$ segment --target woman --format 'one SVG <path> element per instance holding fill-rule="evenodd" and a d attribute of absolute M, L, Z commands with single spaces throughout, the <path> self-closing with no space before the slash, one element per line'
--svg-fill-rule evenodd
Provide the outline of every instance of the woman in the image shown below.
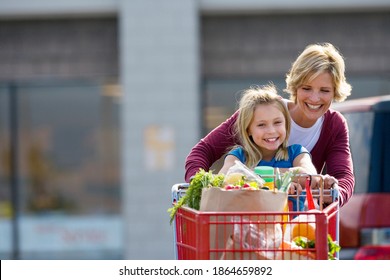
<path fill-rule="evenodd" d="M 309 150 L 318 173 L 322 174 L 325 170 L 328 175 L 324 176 L 324 188 L 330 188 L 336 183 L 339 187 L 339 202 L 340 206 L 344 205 L 353 194 L 354 182 L 353 167 L 349 143 L 349 137 L 347 123 L 344 117 L 338 112 L 330 109 L 331 103 L 344 101 L 351 92 L 351 87 L 345 77 L 345 64 L 341 55 L 331 43 L 315 44 L 307 46 L 292 65 L 286 76 L 286 92 L 290 94 L 290 100 L 284 100 L 290 113 L 292 124 L 289 145 L 300 144 Z M 186 170 L 185 178 L 187 182 L 201 168 L 208 170 L 212 164 L 224 155 L 230 147 L 240 143 L 234 132 L 234 125 L 238 115 L 238 111 L 212 131 L 208 135 L 195 145 L 187 157 L 185 166 Z"/>

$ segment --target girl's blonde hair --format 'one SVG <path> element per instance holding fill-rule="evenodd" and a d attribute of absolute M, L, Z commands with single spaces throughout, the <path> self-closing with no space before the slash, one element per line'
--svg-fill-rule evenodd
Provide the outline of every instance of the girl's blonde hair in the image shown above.
<path fill-rule="evenodd" d="M 324 43 L 322 44 L 316 44 L 308 45 L 302 53 L 301 53 L 293 64 L 286 76 L 286 88 L 284 91 L 290 94 L 290 99 L 296 104 L 297 96 L 297 90 L 301 85 L 314 79 L 321 73 L 328 72 L 332 77 L 335 93 L 333 101 L 339 102 L 344 101 L 351 93 L 352 86 L 346 81 L 345 72 L 345 65 L 343 57 L 337 49 L 331 43 Z"/>
<path fill-rule="evenodd" d="M 254 112 L 258 105 L 275 105 L 282 113 L 285 119 L 286 138 L 278 149 L 275 156 L 276 160 L 288 160 L 288 154 L 287 145 L 291 127 L 291 119 L 287 108 L 281 96 L 279 96 L 275 87 L 273 84 L 262 86 L 253 86 L 243 91 L 242 97 L 239 103 L 239 113 L 237 121 L 235 123 L 235 130 L 245 154 L 246 160 L 245 164 L 250 168 L 256 167 L 263 157 L 260 149 L 254 142 L 248 133 L 248 130 L 253 118 Z"/>

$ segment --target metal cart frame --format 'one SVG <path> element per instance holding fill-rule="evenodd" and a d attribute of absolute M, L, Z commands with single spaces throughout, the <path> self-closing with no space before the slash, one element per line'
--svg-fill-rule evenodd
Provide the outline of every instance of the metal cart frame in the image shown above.
<path fill-rule="evenodd" d="M 328 259 L 328 234 L 334 241 L 339 241 L 339 214 L 338 193 L 336 188 L 330 190 L 318 189 L 310 191 L 311 195 L 323 205 L 324 197 L 330 197 L 332 202 L 318 211 L 260 212 L 211 212 L 199 211 L 186 207 L 181 207 L 176 214 L 173 224 L 174 230 L 174 253 L 176 259 L 269 259 L 273 260 L 288 259 Z M 297 226 L 302 228 L 315 227 L 315 248 L 308 248 L 304 249 L 292 247 L 285 242 L 286 231 Z M 185 193 L 189 183 L 174 184 L 171 190 L 172 196 L 172 203 L 176 203 Z M 289 195 L 294 198 L 299 202 L 298 195 Z M 293 220 L 297 216 L 308 219 Z M 334 257 L 338 259 L 338 252 Z M 282 240 L 275 242 L 277 238 Z M 290 218 L 285 220 L 286 215 Z"/>

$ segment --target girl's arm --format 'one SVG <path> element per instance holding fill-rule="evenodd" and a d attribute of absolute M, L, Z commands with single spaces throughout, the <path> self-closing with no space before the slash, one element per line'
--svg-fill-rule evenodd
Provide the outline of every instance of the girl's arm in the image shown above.
<path fill-rule="evenodd" d="M 296 170 L 301 174 L 317 174 L 317 171 L 313 163 L 312 162 L 311 157 L 309 153 L 304 152 L 304 153 L 299 154 L 294 160 L 293 163 L 293 167 L 289 169 L 292 170 Z"/>
<path fill-rule="evenodd" d="M 236 160 L 239 160 L 236 156 L 232 155 L 227 155 L 224 160 L 224 163 L 220 171 L 219 170 L 219 174 L 226 174 L 229 168 L 233 166 L 234 165 Z"/>

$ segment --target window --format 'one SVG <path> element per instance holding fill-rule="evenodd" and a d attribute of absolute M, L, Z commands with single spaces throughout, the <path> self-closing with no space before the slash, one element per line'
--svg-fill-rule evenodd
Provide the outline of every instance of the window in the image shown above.
<path fill-rule="evenodd" d="M 0 177 L 0 237 L 6 236 L 10 240 L 18 234 L 20 257 L 25 259 L 44 258 L 99 259 L 120 258 L 122 245 L 120 186 L 119 100 L 118 87 L 76 81 L 63 83 L 51 82 L 36 84 L 17 84 L 12 87 L 6 85 L 0 88 L 0 151 L 2 162 L 7 168 L 1 168 Z M 18 189 L 18 216 L 19 233 L 12 232 L 10 208 L 10 191 L 13 187 Z M 17 149 L 16 174 L 17 182 L 12 185 L 9 176 L 10 168 L 8 155 L 12 149 Z M 0 255 L 5 258 L 12 258 L 9 251 L 16 248 L 3 247 L 13 242 L 0 242 Z M 17 132 L 16 146 L 11 147 L 9 138 L 12 130 Z M 9 118 L 14 113 L 17 121 L 10 126 Z M 14 97 L 15 105 L 10 107 L 10 92 Z"/>

